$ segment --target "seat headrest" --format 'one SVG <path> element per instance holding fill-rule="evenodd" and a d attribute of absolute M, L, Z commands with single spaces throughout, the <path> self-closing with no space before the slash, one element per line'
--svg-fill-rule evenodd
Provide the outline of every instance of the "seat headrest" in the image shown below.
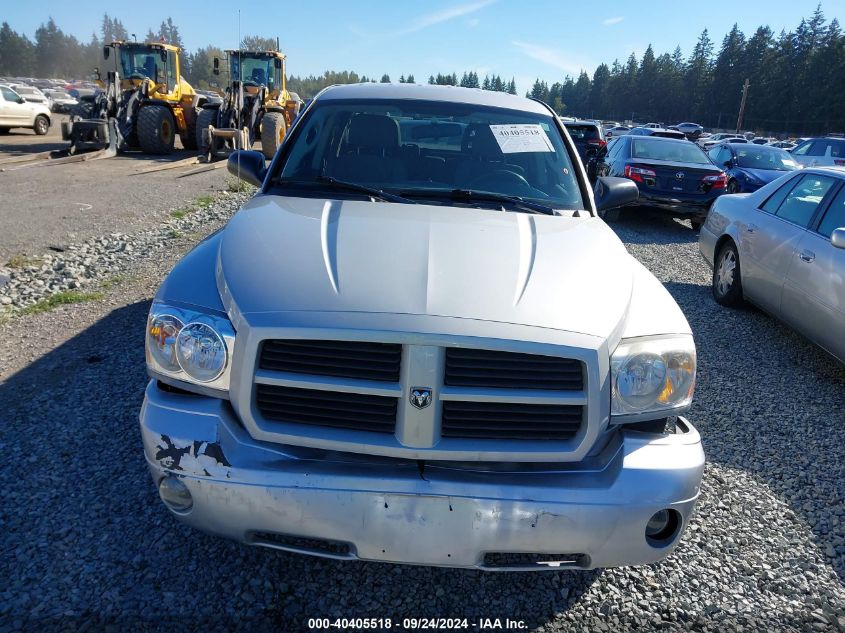
<path fill-rule="evenodd" d="M 492 131 L 488 125 L 474 124 L 467 127 L 464 133 L 464 140 L 463 144 L 472 156 L 481 156 L 489 158 L 500 158 L 503 154 L 494 136 Z"/>
<path fill-rule="evenodd" d="M 394 148 L 399 146 L 399 127 L 397 122 L 387 115 L 357 114 L 350 121 L 348 130 L 347 141 L 349 145 L 364 148 Z"/>

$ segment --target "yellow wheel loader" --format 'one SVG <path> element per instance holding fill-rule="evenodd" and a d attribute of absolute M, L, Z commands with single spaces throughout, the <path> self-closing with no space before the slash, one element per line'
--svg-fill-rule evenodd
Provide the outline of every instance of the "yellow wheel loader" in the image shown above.
<path fill-rule="evenodd" d="M 300 104 L 286 88 L 286 55 L 277 51 L 258 51 L 228 50 L 229 82 L 222 103 L 207 103 L 198 113 L 196 142 L 200 152 L 210 160 L 223 149 L 250 149 L 256 139 L 260 139 L 265 157 L 272 158 L 298 113 Z M 214 74 L 220 74 L 220 59 L 214 58 Z"/>
<path fill-rule="evenodd" d="M 181 76 L 179 48 L 169 44 L 156 42 L 143 43 L 116 41 L 103 48 L 104 59 L 114 58 L 114 70 L 107 72 L 106 80 L 100 82 L 102 90 L 91 99 L 80 104 L 67 122 L 62 123 L 62 139 L 70 141 L 70 153 L 88 149 L 107 149 L 113 154 L 119 151 L 139 149 L 148 154 L 168 154 L 172 152 L 176 135 L 180 137 L 183 146 L 187 149 L 196 149 L 197 108 L 205 102 Z"/>

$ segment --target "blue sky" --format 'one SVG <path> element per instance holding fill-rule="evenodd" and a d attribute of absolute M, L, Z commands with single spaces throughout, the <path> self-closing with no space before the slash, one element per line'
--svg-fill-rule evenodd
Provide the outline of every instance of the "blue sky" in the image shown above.
<path fill-rule="evenodd" d="M 679 45 L 687 56 L 700 32 L 707 26 L 717 46 L 735 21 L 747 35 L 764 22 L 776 32 L 792 29 L 815 9 L 818 0 L 710 0 L 699 2 L 653 0 L 646 2 L 572 2 L 543 0 L 431 0 L 427 2 L 322 0 L 279 2 L 267 1 L 233 3 L 241 6 L 240 33 L 279 37 L 282 49 L 289 55 L 288 71 L 292 74 L 320 74 L 325 70 L 351 70 L 370 76 L 414 74 L 417 81 L 424 81 L 431 74 L 474 70 L 480 74 L 497 73 L 508 79 L 515 76 L 520 93 L 524 93 L 537 76 L 551 83 L 585 68 L 590 74 L 601 61 L 624 60 L 633 50 L 639 58 L 650 42 L 658 53 Z M 238 42 L 238 15 L 231 2 L 208 0 L 200 3 L 147 0 L 129 5 L 47 0 L 37 4 L 0 0 L 0 19 L 33 38 L 36 27 L 52 15 L 61 29 L 86 41 L 98 29 L 104 9 L 123 21 L 128 30 L 142 36 L 151 26 L 155 31 L 162 20 L 171 15 L 189 50 L 212 43 L 228 49 Z M 825 0 L 821 5 L 828 20 L 837 17 L 845 23 L 845 1 Z"/>

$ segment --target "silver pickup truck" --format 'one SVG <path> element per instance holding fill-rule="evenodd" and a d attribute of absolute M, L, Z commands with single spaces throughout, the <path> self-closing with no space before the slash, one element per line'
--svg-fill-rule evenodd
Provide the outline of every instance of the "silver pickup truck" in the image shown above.
<path fill-rule="evenodd" d="M 333 558 L 487 569 L 589 568 L 650 563 L 666 557 L 677 544 L 698 497 L 705 457 L 698 432 L 680 415 L 691 406 L 697 355 L 688 323 L 666 289 L 627 251 L 598 213 L 636 199 L 636 186 L 625 179 L 600 178 L 593 192 L 569 135 L 553 111 L 543 103 L 502 93 L 440 86 L 367 84 L 330 87 L 319 94 L 299 118 L 268 168 L 260 152 L 235 152 L 228 169 L 261 189 L 222 230 L 205 240 L 175 266 L 154 298 L 146 330 L 146 359 L 150 378 L 140 417 L 146 459 L 163 503 L 181 520 L 202 530 L 254 545 Z"/>

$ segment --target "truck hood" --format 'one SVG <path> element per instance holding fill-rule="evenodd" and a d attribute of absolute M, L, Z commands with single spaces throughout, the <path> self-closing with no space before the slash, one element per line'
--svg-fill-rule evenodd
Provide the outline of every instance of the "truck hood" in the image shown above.
<path fill-rule="evenodd" d="M 629 254 L 614 233 L 598 218 L 555 217 L 463 207 L 264 196 L 256 197 L 234 216 L 222 233 L 217 264 L 217 285 L 227 310 L 247 317 L 252 313 L 297 311 L 411 314 L 464 318 L 543 327 L 609 338 L 620 330 L 630 303 L 634 273 Z"/>

